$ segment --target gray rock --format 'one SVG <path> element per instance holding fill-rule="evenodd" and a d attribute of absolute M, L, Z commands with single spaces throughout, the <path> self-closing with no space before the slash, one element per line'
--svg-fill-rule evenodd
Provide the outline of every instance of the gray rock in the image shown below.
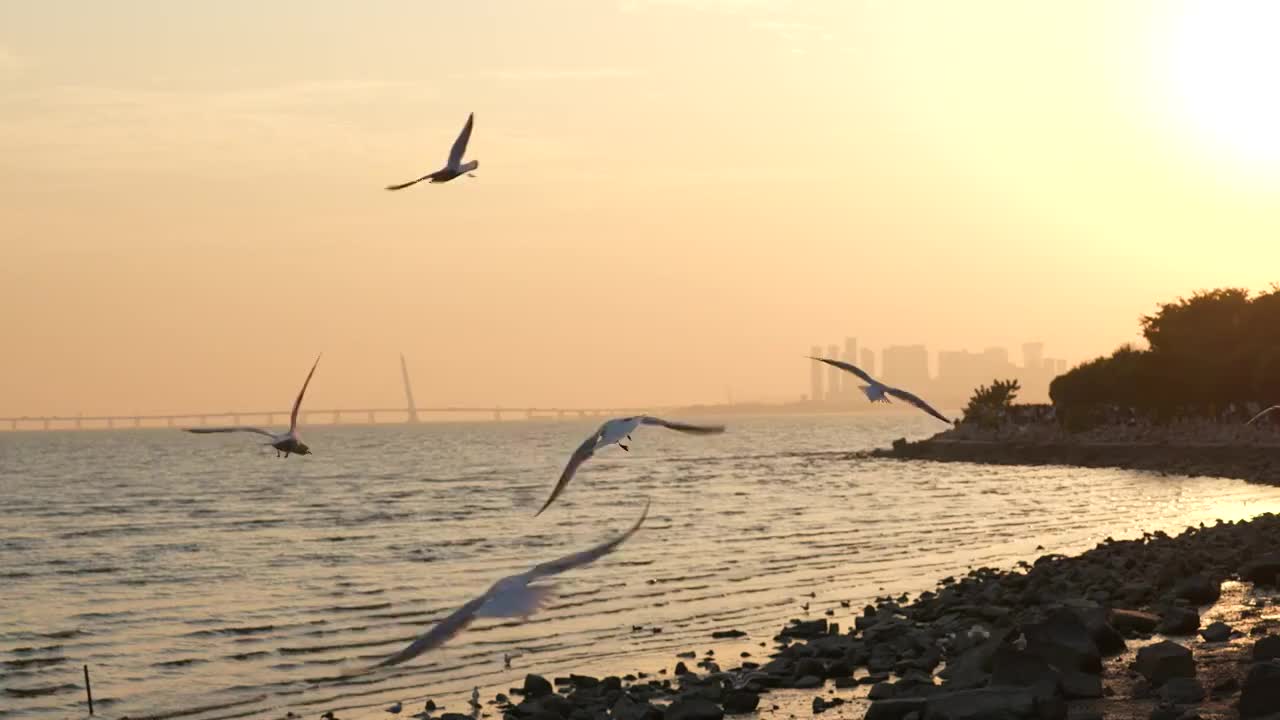
<path fill-rule="evenodd" d="M 790 684 L 790 687 L 798 689 L 810 689 L 820 687 L 823 683 L 823 678 L 811 675 L 806 675 L 798 678 Z"/>
<path fill-rule="evenodd" d="M 554 689 L 551 683 L 543 677 L 535 674 L 527 674 L 522 689 L 525 698 L 540 698 L 552 694 Z"/>
<path fill-rule="evenodd" d="M 1061 681 L 1063 693 L 1067 700 L 1099 698 L 1103 696 L 1103 685 L 1101 676 L 1077 671 L 1068 671 L 1063 673 Z"/>
<path fill-rule="evenodd" d="M 780 634 L 784 636 L 803 639 L 820 637 L 827 634 L 828 630 L 828 626 L 827 622 L 824 618 L 808 621 L 792 620 L 793 624 L 783 629 Z"/>
<path fill-rule="evenodd" d="M 575 709 L 574 703 L 567 698 L 556 694 L 552 694 L 541 699 L 539 703 L 543 711 L 566 719 Z"/>
<path fill-rule="evenodd" d="M 712 633 L 712 638 L 716 639 L 737 638 L 746 636 L 748 634 L 743 631 L 735 629 L 730 630 L 714 631 Z"/>
<path fill-rule="evenodd" d="M 1242 579 L 1260 585 L 1274 586 L 1277 582 L 1277 577 L 1280 573 L 1280 554 L 1271 554 L 1249 562 L 1241 566 L 1239 573 Z"/>
<path fill-rule="evenodd" d="M 666 708 L 663 714 L 664 720 L 721 720 L 724 716 L 724 710 L 717 704 L 703 698 L 679 698 Z"/>
<path fill-rule="evenodd" d="M 1044 622 L 1023 625 L 1022 630 L 1027 642 L 1026 652 L 1042 658 L 1062 671 L 1075 670 L 1096 674 L 1102 671 L 1101 653 L 1084 623 L 1070 610 L 1063 609 L 1054 612 Z"/>
<path fill-rule="evenodd" d="M 893 698 L 896 693 L 896 688 L 894 684 L 889 682 L 879 682 L 872 686 L 867 696 L 869 700 L 879 700 Z"/>
<path fill-rule="evenodd" d="M 1280 636 L 1267 635 L 1261 638 L 1255 642 L 1252 651 L 1252 661 L 1259 662 L 1275 659 L 1280 659 Z"/>
<path fill-rule="evenodd" d="M 1198 574 L 1183 580 L 1176 585 L 1174 591 L 1176 597 L 1185 600 L 1194 605 L 1202 606 L 1211 604 L 1217 601 L 1221 595 L 1220 584 L 1205 574 Z"/>
<path fill-rule="evenodd" d="M 907 716 L 913 713 L 923 714 L 926 706 L 926 700 L 922 698 L 897 698 L 893 699 L 876 701 L 871 704 L 865 716 L 865 720 L 905 720 Z"/>
<path fill-rule="evenodd" d="M 1133 668 L 1144 677 L 1154 688 L 1175 677 L 1195 677 L 1196 670 L 1192 652 L 1185 647 L 1174 642 L 1167 640 L 1139 649 Z"/>
<path fill-rule="evenodd" d="M 729 692 L 725 698 L 723 703 L 723 707 L 726 713 L 733 714 L 741 714 L 755 711 L 759 702 L 759 697 L 757 694 L 738 690 Z"/>
<path fill-rule="evenodd" d="M 1230 638 L 1232 631 L 1231 627 L 1222 622 L 1217 621 L 1202 629 L 1200 632 L 1201 637 L 1207 642 L 1225 642 Z"/>
<path fill-rule="evenodd" d="M 1159 697 L 1169 703 L 1177 705 L 1186 705 L 1200 703 L 1205 697 L 1205 690 L 1196 678 L 1180 677 L 1168 679 L 1156 693 Z"/>
<path fill-rule="evenodd" d="M 1088 630 L 1099 650 L 1105 656 L 1111 656 L 1123 652 L 1126 648 L 1126 644 L 1120 632 L 1110 624 L 1107 611 L 1100 607 L 1077 607 L 1072 609 Z"/>
<path fill-rule="evenodd" d="M 1274 712 L 1280 707 L 1280 660 L 1270 660 L 1253 665 L 1246 677 L 1241 693 L 1239 704 L 1241 718 L 1261 717 Z"/>
<path fill-rule="evenodd" d="M 1122 633 L 1130 633 L 1147 634 L 1153 632 L 1160 622 L 1159 616 L 1150 613 L 1133 610 L 1113 609 L 1109 613 L 1109 622 L 1117 630 Z"/>
<path fill-rule="evenodd" d="M 1157 632 L 1164 634 L 1178 636 L 1195 634 L 1200 626 L 1200 616 L 1194 609 L 1179 607 L 1172 607 L 1163 614 L 1160 624 L 1157 628 Z"/>
<path fill-rule="evenodd" d="M 1029 690 L 1020 688 L 985 688 L 937 695 L 927 700 L 923 716 L 927 720 L 1039 720 L 1036 699 Z"/>
<path fill-rule="evenodd" d="M 1061 674 L 1042 658 L 1009 646 L 1003 646 L 993 655 L 990 686 L 1016 687 L 1029 689 L 1036 698 L 1063 695 Z"/>

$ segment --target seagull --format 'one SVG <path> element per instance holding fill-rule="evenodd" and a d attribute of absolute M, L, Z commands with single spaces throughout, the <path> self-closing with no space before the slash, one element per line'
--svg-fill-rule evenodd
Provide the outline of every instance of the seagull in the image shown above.
<path fill-rule="evenodd" d="M 575 474 L 578 468 L 598 450 L 616 442 L 624 451 L 629 451 L 629 447 L 621 441 L 625 439 L 631 440 L 630 433 L 642 425 L 656 425 L 681 432 L 695 434 L 709 434 L 722 433 L 726 428 L 722 425 L 708 426 L 678 423 L 647 415 L 611 419 L 604 423 L 574 451 L 563 471 L 551 495 L 541 508 L 535 514 L 535 518 L 548 508 L 561 493 Z"/>
<path fill-rule="evenodd" d="M 403 189 L 427 179 L 431 183 L 442 183 L 450 181 L 464 174 L 474 178 L 472 171 L 478 167 L 478 162 L 474 160 L 466 163 L 462 162 L 473 128 L 474 113 L 471 113 L 463 129 L 453 144 L 445 167 L 441 169 L 411 181 L 399 184 L 387 186 L 386 189 L 392 191 Z"/>
<path fill-rule="evenodd" d="M 277 458 L 283 453 L 286 458 L 291 454 L 307 455 L 312 453 L 309 447 L 301 441 L 297 432 L 298 415 L 300 406 L 309 383 L 321 357 L 318 355 L 296 399 L 291 412 L 290 427 L 287 432 L 277 434 L 261 428 L 246 426 L 235 426 L 202 428 L 183 428 L 186 432 L 202 434 L 209 433 L 242 432 L 250 432 L 260 434 L 272 438 L 268 444 L 277 449 Z"/>
<path fill-rule="evenodd" d="M 543 577 L 555 575 L 590 563 L 612 552 L 640 528 L 647 516 L 649 505 L 647 501 L 641 516 L 632 527 L 620 535 L 584 551 L 539 564 L 522 573 L 500 579 L 481 595 L 472 599 L 399 652 L 369 669 L 400 664 L 430 650 L 440 646 L 459 633 L 478 617 L 518 617 L 526 619 L 541 607 L 551 595 L 555 586 L 531 584 Z"/>
<path fill-rule="evenodd" d="M 809 356 L 813 360 L 819 361 L 854 374 L 869 385 L 859 386 L 862 391 L 871 402 L 889 402 L 887 395 L 900 399 L 922 410 L 932 416 L 951 425 L 949 420 L 918 396 L 908 391 L 886 385 L 877 381 L 861 369 L 849 363 L 841 361 L 819 357 Z"/>
<path fill-rule="evenodd" d="M 1280 410 L 1280 405 L 1274 405 L 1262 411 L 1246 422 L 1246 425 L 1252 425 L 1256 421 L 1276 410 Z"/>

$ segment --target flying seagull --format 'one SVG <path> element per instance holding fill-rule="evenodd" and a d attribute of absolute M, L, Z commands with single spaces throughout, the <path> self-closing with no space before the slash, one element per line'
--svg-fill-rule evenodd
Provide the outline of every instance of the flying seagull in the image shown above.
<path fill-rule="evenodd" d="M 629 451 L 629 447 L 622 443 L 622 439 L 631 440 L 630 433 L 634 431 L 641 425 L 655 425 L 686 433 L 697 434 L 711 434 L 724 432 L 725 427 L 721 425 L 707 426 L 679 423 L 645 415 L 610 419 L 604 423 L 574 451 L 563 471 L 551 495 L 535 515 L 539 515 L 549 507 L 562 492 L 581 465 L 598 450 L 616 442 L 624 451 Z"/>
<path fill-rule="evenodd" d="M 612 552 L 640 528 L 647 516 L 649 505 L 648 500 L 640 517 L 630 529 L 618 536 L 584 551 L 536 565 L 523 573 L 502 578 L 493 584 L 486 592 L 471 600 L 416 639 L 403 650 L 373 666 L 375 668 L 399 664 L 440 646 L 459 633 L 478 617 L 518 617 L 526 619 L 540 608 L 552 594 L 554 585 L 531 585 L 540 578 L 559 574 L 591 563 Z"/>
<path fill-rule="evenodd" d="M 851 373 L 869 384 L 859 387 L 871 402 L 890 402 L 886 395 L 894 397 L 913 405 L 941 421 L 951 424 L 949 420 L 918 396 L 910 392 L 881 383 L 859 368 L 851 364 L 842 361 L 819 357 L 809 356 L 813 360 L 819 361 Z"/>
<path fill-rule="evenodd" d="M 406 188 L 424 180 L 429 180 L 430 183 L 442 183 L 450 181 L 464 174 L 475 177 L 470 173 L 478 167 L 478 162 L 474 160 L 466 163 L 462 162 L 473 129 L 474 113 L 471 113 L 463 129 L 453 144 L 445 167 L 441 169 L 411 181 L 399 184 L 387 186 L 386 189 L 393 191 Z"/>
<path fill-rule="evenodd" d="M 261 428 L 249 426 L 242 426 L 183 428 L 186 432 L 203 434 L 208 433 L 243 432 L 251 432 L 269 437 L 271 441 L 267 443 L 276 449 L 278 458 L 282 453 L 286 458 L 291 454 L 307 455 L 312 454 L 309 446 L 301 442 L 297 430 L 299 409 L 310 381 L 321 356 L 317 357 L 296 399 L 291 412 L 290 426 L 287 432 L 277 434 Z"/>
<path fill-rule="evenodd" d="M 1246 422 L 1246 425 L 1251 425 L 1256 421 L 1276 410 L 1280 410 L 1280 405 L 1274 405 L 1265 409 Z"/>

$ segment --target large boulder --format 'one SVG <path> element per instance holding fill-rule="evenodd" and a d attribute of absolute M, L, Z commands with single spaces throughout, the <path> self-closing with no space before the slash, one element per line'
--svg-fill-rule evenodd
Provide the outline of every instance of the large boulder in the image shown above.
<path fill-rule="evenodd" d="M 670 704 L 663 713 L 664 720 L 722 720 L 725 711 L 717 704 L 704 698 L 693 697 L 691 698 L 680 698 Z"/>
<path fill-rule="evenodd" d="M 1267 635 L 1261 638 L 1255 642 L 1252 651 L 1252 660 L 1255 662 L 1261 662 L 1276 659 L 1280 659 L 1280 636 Z"/>
<path fill-rule="evenodd" d="M 917 717 L 925 710 L 926 700 L 922 698 L 894 698 L 896 699 L 877 700 L 871 704 L 865 716 L 865 720 L 901 720 L 914 713 Z"/>
<path fill-rule="evenodd" d="M 1196 678 L 1181 677 L 1176 677 L 1168 680 L 1161 686 L 1157 694 L 1162 699 L 1172 704 L 1179 705 L 1197 704 L 1205 699 L 1205 692 L 1203 687 Z"/>
<path fill-rule="evenodd" d="M 1109 622 L 1117 630 L 1122 633 L 1130 633 L 1147 634 L 1153 632 L 1160 622 L 1159 616 L 1149 613 L 1140 611 L 1123 609 L 1112 609 L 1109 613 Z"/>
<path fill-rule="evenodd" d="M 753 712 L 757 708 L 759 701 L 759 696 L 754 693 L 736 690 L 728 693 L 724 700 L 723 707 L 726 713 L 733 714 L 739 714 Z"/>
<path fill-rule="evenodd" d="M 992 661 L 991 686 L 1015 687 L 1029 689 L 1035 697 L 1052 697 L 1062 695 L 1061 674 L 1042 658 L 1010 646 L 1003 646 L 995 652 Z"/>
<path fill-rule="evenodd" d="M 1174 606 L 1170 608 L 1164 613 L 1157 631 L 1162 634 L 1179 636 L 1196 634 L 1200 626 L 1200 616 L 1194 609 Z"/>
<path fill-rule="evenodd" d="M 1280 660 L 1271 660 L 1253 665 L 1246 677 L 1242 690 L 1239 705 L 1241 718 L 1252 718 L 1268 715 L 1280 709 Z"/>
<path fill-rule="evenodd" d="M 555 691 L 551 683 L 543 677 L 535 674 L 527 674 L 522 689 L 522 694 L 527 698 L 535 699 L 550 695 Z"/>
<path fill-rule="evenodd" d="M 1197 606 L 1209 605 L 1217 601 L 1221 595 L 1219 583 L 1207 575 L 1202 573 L 1184 579 L 1175 585 L 1175 596 Z"/>
<path fill-rule="evenodd" d="M 1188 648 L 1167 640 L 1139 649 L 1133 668 L 1148 681 L 1152 687 L 1158 687 L 1170 679 L 1177 677 L 1195 677 L 1196 669 L 1192 653 Z"/>
<path fill-rule="evenodd" d="M 1065 671 L 1071 670 L 1097 674 L 1102 670 L 1101 654 L 1088 629 L 1078 616 L 1069 610 L 1054 611 L 1044 622 L 1022 625 L 1022 632 L 1026 639 L 1026 651 L 1045 660 L 1060 670 Z"/>
<path fill-rule="evenodd" d="M 1277 578 L 1280 574 L 1280 554 L 1273 553 L 1251 561 L 1244 564 L 1240 567 L 1239 574 L 1242 579 L 1260 585 L 1271 586 L 1277 584 Z"/>
<path fill-rule="evenodd" d="M 1122 634 L 1110 624 L 1108 612 L 1104 608 L 1095 606 L 1072 608 L 1074 612 L 1088 630 L 1099 650 L 1104 656 L 1112 656 L 1122 652 L 1127 648 Z"/>
<path fill-rule="evenodd" d="M 1207 642 L 1224 642 L 1230 639 L 1231 634 L 1233 630 L 1229 625 L 1220 621 L 1215 621 L 1201 630 L 1199 635 Z"/>
<path fill-rule="evenodd" d="M 926 701 L 923 720 L 1039 720 L 1036 698 L 1030 690 L 1022 688 L 985 688 L 933 696 Z"/>

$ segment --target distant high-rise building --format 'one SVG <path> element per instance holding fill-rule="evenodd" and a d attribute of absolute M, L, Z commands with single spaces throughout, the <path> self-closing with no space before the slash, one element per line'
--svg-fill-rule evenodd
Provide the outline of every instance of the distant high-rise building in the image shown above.
<path fill-rule="evenodd" d="M 810 368 L 810 402 L 819 403 L 824 399 L 823 372 L 825 365 L 817 361 L 812 361 Z M 822 357 L 822 348 L 819 346 L 812 346 L 809 353 L 813 357 Z"/>
<path fill-rule="evenodd" d="M 921 388 L 930 382 L 928 362 L 928 351 L 924 345 L 912 345 L 908 346 L 892 346 L 882 349 L 882 382 L 908 388 Z"/>
<path fill-rule="evenodd" d="M 876 358 L 874 350 L 864 347 L 861 351 L 861 361 L 859 364 L 860 369 L 870 375 L 875 376 L 876 368 Z"/>
<path fill-rule="evenodd" d="M 990 363 L 994 366 L 1010 366 L 1008 349 L 1001 347 L 989 347 L 983 350 L 983 355 L 986 359 L 988 363 Z"/>
<path fill-rule="evenodd" d="M 1065 373 L 1067 370 L 1067 361 L 1064 359 L 1056 359 L 1056 374 L 1060 375 Z"/>
<path fill-rule="evenodd" d="M 841 383 L 840 388 L 840 397 L 847 401 L 856 391 L 856 379 L 852 374 L 842 371 L 840 374 Z M 856 365 L 858 361 L 857 344 L 856 338 L 846 337 L 844 353 L 840 359 L 848 363 Z"/>
<path fill-rule="evenodd" d="M 1039 371 L 1043 366 L 1043 359 L 1044 343 L 1040 342 L 1029 342 L 1022 345 L 1023 361 L 1023 368 L 1034 371 Z"/>
<path fill-rule="evenodd" d="M 842 381 L 841 376 L 844 372 L 836 367 L 828 365 L 827 380 L 827 390 L 826 399 L 830 402 L 838 401 L 840 397 L 840 389 Z M 828 352 L 826 356 L 831 359 L 839 359 L 839 350 L 838 346 L 833 344 L 828 346 Z"/>

